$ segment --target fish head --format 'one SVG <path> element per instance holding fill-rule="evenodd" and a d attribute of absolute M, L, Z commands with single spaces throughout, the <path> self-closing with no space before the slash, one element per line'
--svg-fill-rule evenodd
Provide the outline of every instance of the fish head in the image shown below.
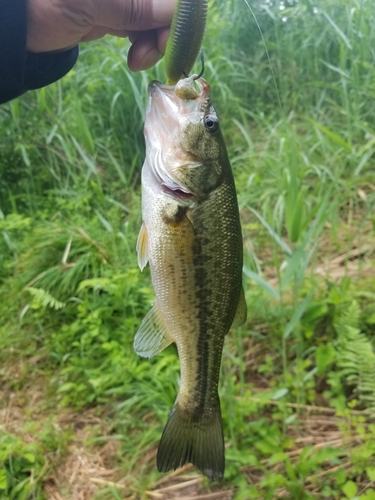
<path fill-rule="evenodd" d="M 220 184 L 222 178 L 220 158 L 226 154 L 225 145 L 220 131 L 219 122 L 216 112 L 210 100 L 210 85 L 202 78 L 196 79 L 196 75 L 180 80 L 175 86 L 167 85 L 154 81 L 149 84 L 149 94 L 145 125 L 146 151 L 146 158 L 145 167 L 148 171 L 148 178 L 153 182 L 153 188 L 159 189 L 165 194 L 188 204 L 196 203 L 205 198 Z"/>

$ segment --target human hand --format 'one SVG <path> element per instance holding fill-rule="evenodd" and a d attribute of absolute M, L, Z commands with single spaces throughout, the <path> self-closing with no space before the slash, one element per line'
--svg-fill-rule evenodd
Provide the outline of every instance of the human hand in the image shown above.
<path fill-rule="evenodd" d="M 162 56 L 165 49 L 176 0 L 28 0 L 27 49 L 32 52 L 44 52 L 65 50 L 74 46 L 79 43 L 94 40 L 109 34 L 121 37 L 129 37 L 132 45 L 128 55 L 128 64 L 130 69 L 134 71 L 145 69 L 155 64 Z"/>

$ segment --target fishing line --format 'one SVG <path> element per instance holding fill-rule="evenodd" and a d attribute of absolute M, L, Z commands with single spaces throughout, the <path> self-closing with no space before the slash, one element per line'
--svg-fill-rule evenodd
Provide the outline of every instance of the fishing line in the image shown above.
<path fill-rule="evenodd" d="M 248 1 L 249 0 L 244 0 L 245 3 L 249 9 L 254 19 L 262 39 L 264 45 L 267 58 L 269 63 L 273 81 L 275 86 L 277 96 L 278 104 L 280 108 L 280 109 L 283 113 L 283 110 L 280 96 L 278 88 L 274 70 L 272 64 L 269 54 L 265 38 L 264 37 L 263 33 L 255 15 L 255 14 Z"/>

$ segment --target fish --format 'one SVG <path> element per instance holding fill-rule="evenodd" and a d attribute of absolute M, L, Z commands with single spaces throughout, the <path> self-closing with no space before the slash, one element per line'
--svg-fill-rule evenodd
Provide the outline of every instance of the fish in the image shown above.
<path fill-rule="evenodd" d="M 167 85 L 175 84 L 184 76 L 189 74 L 197 58 L 202 42 L 204 35 L 207 17 L 208 5 L 208 0 L 177 0 L 177 3 L 172 21 L 164 58 L 167 81 Z"/>
<path fill-rule="evenodd" d="M 135 335 L 134 344 L 135 352 L 142 357 L 151 358 L 175 342 L 180 362 L 180 385 L 178 394 L 161 437 L 157 454 L 157 467 L 160 472 L 174 470 L 190 462 L 211 480 L 221 480 L 224 474 L 225 464 L 223 430 L 218 386 L 224 339 L 231 328 L 245 323 L 247 310 L 242 283 L 243 245 L 238 205 L 233 175 L 218 117 L 210 99 L 210 85 L 203 79 L 193 75 L 178 81 L 176 85 L 169 85 L 154 81 L 149 84 L 145 128 L 146 152 L 142 173 L 142 224 L 137 242 L 138 264 L 142 271 L 149 261 L 155 301 Z"/>

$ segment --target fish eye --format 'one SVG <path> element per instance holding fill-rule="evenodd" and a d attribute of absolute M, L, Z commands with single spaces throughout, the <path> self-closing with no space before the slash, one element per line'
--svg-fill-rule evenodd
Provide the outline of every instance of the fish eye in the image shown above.
<path fill-rule="evenodd" d="M 207 131 L 211 133 L 213 133 L 217 131 L 219 127 L 219 123 L 217 117 L 212 115 L 207 115 L 204 120 L 204 124 Z"/>

